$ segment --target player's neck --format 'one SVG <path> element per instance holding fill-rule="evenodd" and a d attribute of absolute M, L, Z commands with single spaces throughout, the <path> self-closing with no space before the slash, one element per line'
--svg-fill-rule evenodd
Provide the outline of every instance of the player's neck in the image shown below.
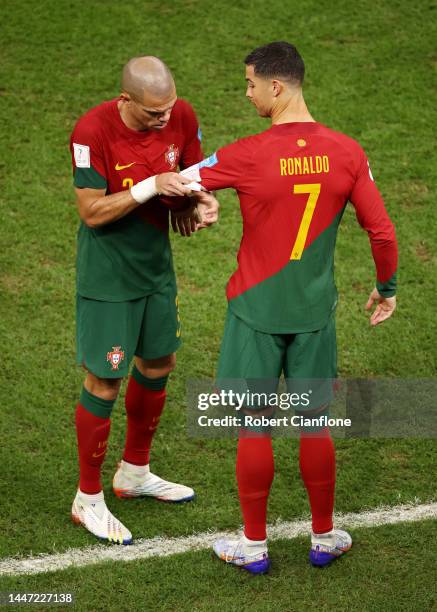
<path fill-rule="evenodd" d="M 272 115 L 271 120 L 272 118 L 272 125 L 277 125 L 286 123 L 301 122 L 316 122 L 316 120 L 308 113 L 285 112 L 280 114 L 275 117 Z"/>
<path fill-rule="evenodd" d="M 118 109 L 122 122 L 130 129 L 137 131 L 144 131 L 144 129 L 134 117 L 132 117 L 123 101 L 124 100 L 119 100 L 117 104 Z"/>
<path fill-rule="evenodd" d="M 278 100 L 272 109 L 271 118 L 272 125 L 276 125 L 295 122 L 315 122 L 315 119 L 311 115 L 307 107 L 301 91 L 301 89 L 295 93 Z"/>

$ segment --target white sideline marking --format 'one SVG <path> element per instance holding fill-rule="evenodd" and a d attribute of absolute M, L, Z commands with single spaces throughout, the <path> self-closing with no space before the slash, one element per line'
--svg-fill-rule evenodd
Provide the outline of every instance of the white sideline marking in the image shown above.
<path fill-rule="evenodd" d="M 81 567 L 107 561 L 128 561 L 158 557 L 165 557 L 171 555 L 210 548 L 214 540 L 220 537 L 237 536 L 237 532 L 208 532 L 185 537 L 171 538 L 156 537 L 151 539 L 137 539 L 134 544 L 127 546 L 98 544 L 81 549 L 71 549 L 59 554 L 47 554 L 20 559 L 10 558 L 0 561 L 0 575 L 18 576 L 58 571 L 74 567 Z M 420 505 L 404 505 L 362 512 L 336 515 L 336 526 L 353 528 L 374 527 L 386 524 L 393 524 L 437 518 L 437 502 Z M 269 526 L 268 535 L 270 539 L 290 539 L 309 534 L 311 527 L 310 521 L 298 520 L 299 521 L 277 523 Z"/>

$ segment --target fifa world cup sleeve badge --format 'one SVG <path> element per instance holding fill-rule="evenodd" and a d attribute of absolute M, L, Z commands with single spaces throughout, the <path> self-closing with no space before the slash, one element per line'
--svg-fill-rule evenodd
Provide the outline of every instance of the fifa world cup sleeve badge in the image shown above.
<path fill-rule="evenodd" d="M 179 155 L 179 151 L 178 147 L 173 144 L 170 144 L 165 154 L 165 160 L 169 166 L 170 170 L 174 170 L 176 168 L 178 161 Z"/>
<path fill-rule="evenodd" d="M 107 361 L 111 363 L 112 367 L 112 370 L 118 370 L 118 368 L 120 364 L 124 358 L 124 351 L 122 351 L 120 346 L 116 347 L 113 347 L 113 349 L 111 352 L 107 352 Z"/>

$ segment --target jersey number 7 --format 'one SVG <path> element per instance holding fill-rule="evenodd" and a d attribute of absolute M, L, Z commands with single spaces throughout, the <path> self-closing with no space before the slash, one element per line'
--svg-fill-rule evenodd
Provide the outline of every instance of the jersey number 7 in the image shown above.
<path fill-rule="evenodd" d="M 290 260 L 300 260 L 303 252 L 310 225 L 317 201 L 320 194 L 321 184 L 295 184 L 293 191 L 294 194 L 308 194 L 308 198 L 302 218 L 292 250 Z"/>

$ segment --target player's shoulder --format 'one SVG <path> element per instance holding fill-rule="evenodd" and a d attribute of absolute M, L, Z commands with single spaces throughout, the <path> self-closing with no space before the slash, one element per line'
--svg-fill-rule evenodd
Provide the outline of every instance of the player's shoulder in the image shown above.
<path fill-rule="evenodd" d="M 360 158 L 365 154 L 359 142 L 350 136 L 342 132 L 333 129 L 322 124 L 318 124 L 318 134 L 321 136 L 326 138 L 332 147 L 338 147 L 346 151 L 355 158 Z"/>
<path fill-rule="evenodd" d="M 180 119 L 179 118 L 183 119 L 195 117 L 195 112 L 191 104 L 186 100 L 182 98 L 178 98 L 173 108 L 171 117 Z"/>
<path fill-rule="evenodd" d="M 199 128 L 196 114 L 190 103 L 184 99 L 178 98 L 173 108 L 170 119 L 170 124 L 171 128 L 183 134 L 186 139 L 190 139 L 193 135 L 198 134 Z"/>
<path fill-rule="evenodd" d="M 106 101 L 95 106 L 90 109 L 81 116 L 76 123 L 73 130 L 73 135 L 78 134 L 82 135 L 97 136 L 102 132 L 110 121 L 111 114 L 117 102 L 117 98 L 112 100 Z"/>
<path fill-rule="evenodd" d="M 255 152 L 259 151 L 262 146 L 268 141 L 267 130 L 265 131 L 240 138 L 229 144 L 220 148 L 230 154 L 238 156 L 252 157 Z"/>

